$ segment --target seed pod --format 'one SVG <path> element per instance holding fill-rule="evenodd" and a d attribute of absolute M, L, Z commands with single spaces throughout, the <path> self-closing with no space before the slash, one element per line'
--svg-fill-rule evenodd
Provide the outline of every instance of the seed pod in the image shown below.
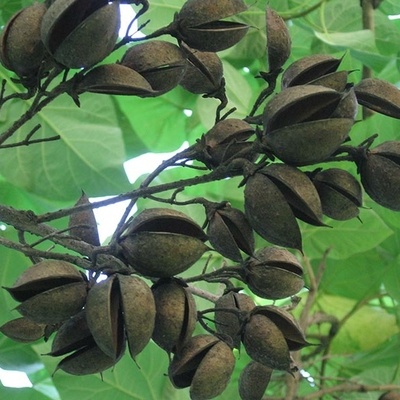
<path fill-rule="evenodd" d="M 400 392 L 392 391 L 387 391 L 380 396 L 378 400 L 400 400 Z"/>
<path fill-rule="evenodd" d="M 354 85 L 347 85 L 347 86 L 342 93 L 342 97 L 338 105 L 335 110 L 331 115 L 331 118 L 343 118 L 355 120 L 358 110 L 358 102 L 355 94 Z"/>
<path fill-rule="evenodd" d="M 33 342 L 42 338 L 45 334 L 45 329 L 46 325 L 37 323 L 25 317 L 21 317 L 7 322 L 0 327 L 0 332 L 11 339 L 18 342 L 24 343 L 28 343 Z"/>
<path fill-rule="evenodd" d="M 288 164 L 298 166 L 310 165 L 324 161 L 334 153 L 347 138 L 354 121 L 349 118 L 330 118 L 304 122 L 282 128 L 268 133 L 263 139 L 263 141 L 279 159 Z"/>
<path fill-rule="evenodd" d="M 243 344 L 248 355 L 254 360 L 272 369 L 288 371 L 290 370 L 290 356 L 288 347 L 285 339 L 280 329 L 268 318 L 260 313 L 254 312 L 249 321 L 246 323 L 243 336 Z"/>
<path fill-rule="evenodd" d="M 368 195 L 376 202 L 386 208 L 396 211 L 400 211 L 400 141 L 387 141 L 367 152 L 364 158 L 359 161 L 359 169 L 361 178 L 361 182 Z"/>
<path fill-rule="evenodd" d="M 178 354 L 175 355 L 169 367 L 169 376 L 172 383 L 176 388 L 190 387 L 190 398 L 193 400 L 202 400 L 211 399 L 222 393 L 225 389 L 229 381 L 235 365 L 235 359 L 231 349 L 227 344 L 213 336 L 204 334 L 195 336 L 191 338 Z"/>
<path fill-rule="evenodd" d="M 312 85 L 318 85 L 326 87 L 335 90 L 339 92 L 343 92 L 345 90 L 347 83 L 349 71 L 341 70 L 343 71 L 338 71 L 332 72 L 317 78 L 307 83 L 307 84 Z"/>
<path fill-rule="evenodd" d="M 338 105 L 341 99 L 341 94 L 332 89 L 317 85 L 300 85 L 286 89 L 275 95 L 265 108 L 263 115 L 264 130 L 267 135 L 272 132 L 281 128 L 305 122 L 328 118 L 334 111 Z"/>
<path fill-rule="evenodd" d="M 270 72 L 280 70 L 289 57 L 291 49 L 291 38 L 287 27 L 284 21 L 276 11 L 267 6 L 266 15 L 267 50 L 267 54 L 269 70 Z"/>
<path fill-rule="evenodd" d="M 206 210 L 209 223 L 207 233 L 211 244 L 220 254 L 240 263 L 243 259 L 240 251 L 244 252 L 248 255 L 253 255 L 255 244 L 253 232 L 252 228 L 243 212 L 226 204 L 224 207 L 218 207 L 217 209 L 210 207 Z"/>
<path fill-rule="evenodd" d="M 247 32 L 249 27 L 247 25 L 234 22 L 222 21 L 222 19 L 235 15 L 248 9 L 242 0 L 221 0 L 216 3 L 211 0 L 187 0 L 177 15 L 178 28 L 178 32 L 172 32 L 172 35 L 180 38 L 191 47 L 202 51 L 215 52 L 224 50 L 234 45 L 243 38 Z"/>
<path fill-rule="evenodd" d="M 90 70 L 79 82 L 77 86 L 77 93 L 89 92 L 105 94 L 124 95 L 135 95 L 141 97 L 147 97 L 154 96 L 156 92 L 152 88 L 149 82 L 141 75 L 137 72 L 129 68 L 119 64 L 102 64 Z"/>
<path fill-rule="evenodd" d="M 249 312 L 254 309 L 255 304 L 251 297 L 242 293 L 238 293 L 234 291 L 229 291 L 219 298 L 215 304 L 216 311 L 215 312 L 215 321 L 216 331 L 220 334 L 225 335 L 232 340 L 232 344 L 234 348 L 240 348 L 241 337 L 244 319 L 242 321 L 243 313 Z M 234 312 L 224 311 L 224 309 L 235 311 Z"/>
<path fill-rule="evenodd" d="M 100 244 L 99 236 L 98 231 L 96 219 L 94 214 L 93 209 L 90 208 L 84 211 L 74 213 L 70 216 L 69 221 L 70 234 L 77 237 L 82 240 L 95 246 L 99 246 Z M 83 191 L 81 196 L 75 205 L 75 206 L 86 205 L 90 204 L 89 199 Z"/>
<path fill-rule="evenodd" d="M 334 72 L 337 70 L 342 60 L 333 57 L 329 55 L 319 54 L 315 54 L 313 55 L 304 57 L 292 63 L 284 72 L 282 76 L 282 89 L 287 88 L 292 86 L 309 84 L 310 82 L 323 76 Z"/>
<path fill-rule="evenodd" d="M 361 186 L 357 180 L 347 171 L 337 168 L 331 168 L 319 171 L 311 178 L 317 190 L 321 200 L 322 210 L 325 215 L 336 220 L 347 220 L 358 216 L 360 207 L 362 206 L 362 191 Z"/>
<path fill-rule="evenodd" d="M 279 299 L 288 297 L 296 294 L 303 288 L 304 284 L 302 267 L 294 255 L 287 250 L 275 247 L 265 247 L 255 253 L 254 257 L 248 259 L 243 266 L 243 275 L 250 290 L 257 295 L 263 298 L 274 299 Z"/>
<path fill-rule="evenodd" d="M 154 330 L 152 336 L 154 342 L 168 353 L 174 352 L 179 352 L 182 347 L 189 339 L 192 335 L 197 321 L 196 304 L 192 294 L 189 292 L 181 281 L 175 279 L 171 280 L 159 280 L 152 288 L 156 309 L 156 314 Z"/>
<path fill-rule="evenodd" d="M 105 58 L 113 49 L 117 40 L 120 23 L 119 3 L 116 1 L 109 4 L 105 1 L 69 0 L 56 0 L 49 7 L 43 18 L 41 28 L 41 38 L 49 53 L 61 64 L 69 68 L 83 68 L 92 66 Z"/>
<path fill-rule="evenodd" d="M 171 277 L 184 271 L 197 261 L 208 248 L 204 243 L 207 238 L 200 226 L 194 221 L 183 213 L 170 209 L 154 208 L 145 210 L 134 218 L 125 234 L 120 238 L 121 252 L 123 257 L 138 271 L 146 276 L 165 277 Z"/>
<path fill-rule="evenodd" d="M 272 369 L 262 364 L 255 361 L 250 361 L 241 372 L 239 378 L 239 393 L 241 400 L 262 400 L 263 396 L 268 385 L 273 371 Z"/>
<path fill-rule="evenodd" d="M 302 242 L 300 230 L 294 214 L 290 206 L 281 191 L 269 177 L 262 173 L 258 172 L 247 178 L 244 193 L 244 203 L 245 213 L 250 224 L 255 231 L 263 238 L 271 243 L 281 246 L 295 248 L 301 250 L 302 246 Z"/>
<path fill-rule="evenodd" d="M 394 85 L 386 81 L 375 78 L 367 78 L 361 80 L 355 87 L 355 92 L 358 102 L 362 105 L 379 113 L 398 119 L 400 118 L 400 90 Z"/>
<path fill-rule="evenodd" d="M 159 95 L 167 92 L 177 86 L 184 74 L 186 67 L 186 59 L 180 48 L 174 44 L 164 41 L 158 40 L 154 40 L 139 44 L 129 48 L 125 53 L 121 61 L 121 65 L 127 66 L 141 74 L 150 84 L 153 90 Z"/>
<path fill-rule="evenodd" d="M 319 196 L 312 182 L 305 173 L 298 169 L 289 165 L 283 164 L 271 164 L 259 171 L 269 177 L 281 191 L 296 217 L 310 224 L 320 226 L 325 225 L 322 221 L 322 208 Z"/>
<path fill-rule="evenodd" d="M 45 5 L 40 3 L 35 3 L 30 6 L 24 8 L 14 15 L 5 26 L 0 39 L 0 61 L 6 68 L 14 72 L 21 77 L 31 77 L 36 76 L 46 53 L 44 45 L 41 41 L 40 32 L 40 28 L 43 16 L 47 10 Z"/>
<path fill-rule="evenodd" d="M 181 48 L 185 53 L 187 58 L 185 71 L 179 83 L 184 89 L 192 93 L 197 94 L 211 95 L 223 89 L 223 65 L 221 60 L 217 54 L 213 52 L 207 52 L 191 49 L 183 43 L 181 43 Z"/>
<path fill-rule="evenodd" d="M 11 288 L 5 288 L 17 302 L 22 302 L 15 308 L 21 314 L 37 323 L 50 324 L 61 322 L 80 311 L 85 303 L 87 291 L 87 283 L 84 277 L 72 264 L 62 261 L 48 260 L 44 260 L 32 266 L 22 273 Z"/>
<path fill-rule="evenodd" d="M 115 359 L 119 358 L 125 347 L 125 333 L 128 340 L 130 353 L 133 358 L 142 350 L 149 341 L 153 332 L 155 316 L 155 308 L 154 299 L 150 290 L 146 284 L 138 278 L 116 274 L 103 281 L 96 283 L 89 292 L 86 307 L 86 317 L 89 328 L 97 345 L 108 356 Z"/>
<path fill-rule="evenodd" d="M 287 311 L 282 308 L 271 305 L 269 306 L 257 307 L 257 313 L 264 315 L 274 322 L 275 324 L 281 331 L 284 336 L 289 349 L 289 351 L 297 351 L 310 344 L 306 341 L 304 333 L 297 322 L 292 315 Z"/>

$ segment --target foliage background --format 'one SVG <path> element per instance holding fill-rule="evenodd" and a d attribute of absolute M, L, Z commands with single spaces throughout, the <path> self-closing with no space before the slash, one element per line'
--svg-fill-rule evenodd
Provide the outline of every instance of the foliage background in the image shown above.
<path fill-rule="evenodd" d="M 91 197 L 119 194 L 137 187 L 138 183 L 130 183 L 123 167 L 124 162 L 146 152 L 163 152 L 177 150 L 185 140 L 191 144 L 213 125 L 217 101 L 196 97 L 179 87 L 163 96 L 151 99 L 85 94 L 81 96 L 82 107 L 78 109 L 69 97 L 63 96 L 39 113 L 33 122 L 17 132 L 22 139 L 38 121 L 43 126 L 39 133 L 43 137 L 60 134 L 59 141 L 0 151 L 0 202 L 21 209 L 32 210 L 38 214 L 70 206 L 76 201 L 82 189 Z M 325 220 L 332 229 L 302 225 L 304 253 L 312 268 L 316 270 L 325 251 L 330 248 L 325 271 L 313 310 L 330 315 L 343 322 L 329 349 L 329 360 L 325 372 L 329 385 L 348 380 L 364 384 L 400 384 L 399 358 L 400 350 L 399 308 L 400 294 L 400 214 L 381 208 L 366 196 L 359 219 L 343 222 Z M 388 15 L 400 14 L 400 6 L 397 0 L 385 0 L 375 12 L 376 32 L 362 29 L 360 1 L 356 0 L 269 0 L 269 4 L 288 20 L 293 43 L 292 54 L 287 64 L 306 55 L 323 52 L 344 58 L 340 68 L 351 70 L 350 80 L 359 81 L 363 64 L 371 68 L 374 76 L 400 85 L 399 66 L 400 20 L 389 20 Z M 188 390 L 178 391 L 172 388 L 166 375 L 168 360 L 166 355 L 151 343 L 138 358 L 136 366 L 127 356 L 103 376 L 73 377 L 60 372 L 52 376 L 57 360 L 42 355 L 49 351 L 49 343 L 19 344 L 0 336 L 0 368 L 25 371 L 33 384 L 32 388 L 16 389 L 0 386 L 0 398 L 20 400 L 81 400 L 117 398 L 123 400 L 188 399 Z M 238 18 L 253 27 L 246 38 L 233 48 L 220 53 L 223 59 L 229 106 L 238 108 L 233 116 L 240 118 L 246 116 L 262 85 L 254 76 L 266 70 L 265 39 L 265 0 L 248 1 L 249 10 Z M 400 121 L 375 114 L 367 120 L 356 124 L 351 133 L 353 145 L 378 132 L 379 136 L 375 143 L 391 140 L 400 140 Z M 235 207 L 244 208 L 237 178 L 222 182 L 207 184 L 187 189 L 183 196 L 203 196 L 216 201 L 229 200 Z M 0 247 L 0 285 L 9 287 L 30 263 L 22 254 Z M 143 18 L 152 20 L 145 29 L 145 34 L 168 23 L 183 4 L 183 0 L 151 0 L 149 12 Z M 27 108 L 23 101 L 7 102 L 0 115 L 0 124 L 3 132 Z M 0 0 L 0 24 L 4 25 L 11 15 L 22 7 L 31 4 L 31 0 Z M 249 359 L 243 351 L 237 358 L 237 366 L 228 389 L 217 399 L 222 400 L 237 398 L 237 381 L 239 373 Z M 0 325 L 17 316 L 15 304 L 3 289 L 0 293 Z M 158 183 L 194 176 L 195 172 L 184 168 L 167 170 L 157 179 Z M 310 357 L 305 368 L 316 380 L 320 373 L 321 359 Z M 346 394 L 346 399 L 378 399 L 379 392 Z M 8 91 L 21 91 L 20 87 L 12 82 L 8 71 L 0 67 L 0 78 L 8 80 Z M 282 396 L 277 386 L 284 376 L 278 373 L 267 394 Z M 192 205 L 189 212 L 199 223 L 203 223 L 203 209 Z M 299 396 L 314 392 L 317 388 L 305 380 L 300 389 Z M 310 335 L 325 334 L 330 324 L 312 326 Z M 0 235 L 15 240 L 15 230 L 4 227 Z M 64 218 L 53 224 L 63 229 L 68 223 Z M 316 3 L 322 3 L 314 11 L 301 15 Z M 353 165 L 341 163 L 342 167 L 356 173 Z M 115 60 L 121 57 L 123 48 L 109 58 Z M 209 303 L 201 299 L 199 307 L 209 307 Z M 192 116 L 186 117 L 184 110 L 192 110 Z M 300 296 L 308 295 L 305 289 Z"/>

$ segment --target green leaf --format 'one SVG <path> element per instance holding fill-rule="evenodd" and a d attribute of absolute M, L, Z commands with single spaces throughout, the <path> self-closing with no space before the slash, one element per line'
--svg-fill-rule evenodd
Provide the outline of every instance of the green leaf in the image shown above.
<path fill-rule="evenodd" d="M 324 222 L 333 227 L 318 227 L 302 224 L 303 247 L 305 253 L 311 258 L 320 258 L 323 253 L 326 249 L 331 248 L 329 257 L 333 259 L 346 259 L 350 256 L 364 252 L 374 248 L 393 233 L 393 232 L 373 210 L 366 210 L 362 209 L 360 212 L 360 220 L 356 219 L 345 221 L 338 221 L 328 220 Z"/>
<path fill-rule="evenodd" d="M 2 156 L 0 160 L 0 173 L 9 181 L 28 191 L 49 199 L 58 200 L 65 200 L 76 199 L 83 189 L 90 196 L 110 195 L 129 189 L 129 183 L 122 165 L 125 160 L 125 154 L 121 131 L 117 125 L 118 121 L 111 101 L 109 97 L 90 94 L 84 94 L 81 99 L 82 105 L 80 109 L 76 107 L 70 98 L 62 97 L 57 99 L 38 114 L 36 118 L 18 131 L 13 139 L 15 141 L 23 140 L 29 132 L 38 122 L 42 126 L 33 138 L 44 138 L 60 135 L 60 140 L 46 143 L 42 143 L 8 149 Z M 8 119 L 9 123 L 14 120 L 26 110 L 26 105 L 18 101 L 14 101 L 8 109 Z"/>
<path fill-rule="evenodd" d="M 0 398 L 4 399 L 23 400 L 49 400 L 49 397 L 39 392 L 33 388 L 11 388 L 0 385 Z"/>
<path fill-rule="evenodd" d="M 400 271 L 399 267 L 400 263 L 400 255 L 389 263 L 387 271 L 384 277 L 383 282 L 388 293 L 392 297 L 398 302 L 400 301 L 400 293 L 399 289 L 400 285 Z"/>

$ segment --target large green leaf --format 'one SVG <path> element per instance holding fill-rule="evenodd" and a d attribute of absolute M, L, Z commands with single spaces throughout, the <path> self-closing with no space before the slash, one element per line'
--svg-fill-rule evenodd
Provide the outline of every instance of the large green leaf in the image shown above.
<path fill-rule="evenodd" d="M 42 124 L 40 129 L 33 138 L 43 138 L 60 135 L 60 140 L 28 146 L 21 146 L 3 151 L 0 161 L 0 172 L 6 179 L 28 191 L 53 200 L 65 200 L 76 199 L 83 189 L 89 196 L 96 196 L 119 193 L 130 188 L 123 167 L 125 154 L 122 136 L 112 102 L 108 97 L 89 94 L 83 94 L 81 100 L 81 109 L 77 108 L 70 98 L 64 96 L 57 99 L 40 112 L 35 118 L 18 131 L 13 139 L 15 141 L 23 140 L 36 123 Z M 16 99 L 7 110 L 8 123 L 15 120 L 26 110 L 26 105 Z"/>
<path fill-rule="evenodd" d="M 49 397 L 39 392 L 34 388 L 11 388 L 0 385 L 0 398 L 4 399 L 23 400 L 49 400 Z"/>

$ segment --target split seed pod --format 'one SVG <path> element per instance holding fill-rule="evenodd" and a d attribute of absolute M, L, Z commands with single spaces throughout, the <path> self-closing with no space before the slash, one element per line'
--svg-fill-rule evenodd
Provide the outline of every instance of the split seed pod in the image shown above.
<path fill-rule="evenodd" d="M 326 75 L 330 74 L 336 71 L 341 63 L 342 59 L 338 59 L 329 55 L 319 54 L 316 54 L 304 57 L 293 62 L 284 72 L 282 76 L 282 89 L 287 88 L 292 86 L 309 84 L 311 82 Z"/>
<path fill-rule="evenodd" d="M 269 318 L 264 315 L 259 313 L 255 310 L 246 324 L 244 329 L 243 338 L 243 344 L 248 355 L 254 360 L 272 369 L 290 371 L 290 366 L 291 360 L 288 346 L 284 336 L 280 329 Z"/>
<path fill-rule="evenodd" d="M 197 261 L 208 248 L 204 243 L 207 238 L 200 226 L 193 220 L 182 212 L 165 208 L 153 208 L 144 210 L 132 220 L 130 226 L 120 240 L 122 257 L 126 259 L 131 266 L 145 276 L 162 277 L 171 277 L 184 271 Z"/>
<path fill-rule="evenodd" d="M 313 175 L 312 180 L 318 192 L 321 201 L 323 213 L 329 217 L 336 220 L 346 220 L 359 216 L 359 209 L 362 205 L 362 191 L 360 183 L 347 171 L 337 168 L 328 168 L 330 169 L 322 170 Z"/>
<path fill-rule="evenodd" d="M 216 208 L 210 207 L 207 210 L 207 218 L 209 222 L 207 232 L 208 237 L 211 244 L 220 254 L 233 260 L 239 262 L 243 261 L 241 251 L 251 256 L 254 252 L 255 244 L 253 230 L 248 221 L 244 213 L 238 209 L 233 208 L 229 205 Z"/>
<path fill-rule="evenodd" d="M 300 229 L 295 216 L 291 208 L 284 195 L 274 182 L 266 175 L 260 171 L 248 177 L 246 183 L 244 191 L 244 207 L 246 216 L 252 227 L 259 235 L 269 242 L 280 246 L 293 248 L 302 250 L 302 241 Z"/>
<path fill-rule="evenodd" d="M 267 53 L 269 70 L 270 72 L 280 70 L 289 57 L 291 50 L 291 38 L 287 27 L 284 21 L 276 11 L 267 6 L 266 15 L 267 43 Z"/>
<path fill-rule="evenodd" d="M 368 195 L 376 202 L 386 208 L 396 211 L 400 211 L 400 141 L 388 141 L 381 144 L 369 151 L 367 151 L 365 156 L 359 162 L 359 170 L 361 178 L 361 182 Z"/>
<path fill-rule="evenodd" d="M 29 319 L 30 318 L 21 317 L 20 318 L 14 319 L 0 326 L 0 332 L 11 339 L 18 342 L 24 343 L 28 343 L 41 339 L 45 334 L 45 329 L 46 325 L 37 323 Z"/>
<path fill-rule="evenodd" d="M 113 49 L 117 40 L 120 23 L 119 1 L 110 3 L 106 1 L 90 0 L 56 0 L 49 7 L 43 18 L 41 28 L 41 37 L 44 45 L 57 62 L 69 68 L 80 68 L 89 67 L 104 59 Z"/>
<path fill-rule="evenodd" d="M 186 288 L 183 282 L 176 279 L 168 279 L 164 280 L 159 280 L 156 284 L 152 286 L 156 309 L 156 314 L 154 330 L 152 336 L 154 342 L 168 353 L 179 351 L 192 335 L 197 321 L 196 304 L 192 294 Z"/>
<path fill-rule="evenodd" d="M 83 211 L 73 213 L 69 219 L 69 226 L 71 235 L 77 237 L 82 240 L 95 246 L 99 246 L 100 242 L 97 225 L 96 219 L 92 208 L 88 209 Z M 75 205 L 75 206 L 86 205 L 90 204 L 89 198 L 87 196 L 83 191 L 81 196 Z"/>
<path fill-rule="evenodd" d="M 263 298 L 274 299 L 280 299 L 295 295 L 303 288 L 304 284 L 302 267 L 295 256 L 286 249 L 275 247 L 266 247 L 256 252 L 254 257 L 248 259 L 243 266 L 243 274 L 249 289 L 255 294 Z"/>
<path fill-rule="evenodd" d="M 145 282 L 139 278 L 120 274 L 115 274 L 102 281 L 95 284 L 89 291 L 86 307 L 86 317 L 89 328 L 97 345 L 108 356 L 114 359 L 120 357 L 124 349 L 125 335 L 127 340 L 131 357 L 133 358 L 142 351 L 149 341 L 153 332 L 155 317 L 155 306 L 153 294 Z"/>
<path fill-rule="evenodd" d="M 181 79 L 186 69 L 186 59 L 180 48 L 174 44 L 164 41 L 158 40 L 154 40 L 139 44 L 129 48 L 125 53 L 121 61 L 121 65 L 127 66 L 141 74 L 150 84 L 153 90 L 159 95 L 167 92 L 177 86 Z"/>
<path fill-rule="evenodd" d="M 240 346 L 244 318 L 241 322 L 242 315 L 248 313 L 254 309 L 255 304 L 251 297 L 245 294 L 233 291 L 229 291 L 220 297 L 215 304 L 215 326 L 218 333 L 226 336 L 231 339 L 234 348 L 239 348 Z M 223 310 L 227 308 L 227 312 Z"/>
<path fill-rule="evenodd" d="M 245 4 L 242 0 L 220 0 L 216 2 L 213 0 L 187 0 L 179 12 L 176 17 L 178 24 L 178 31 L 171 34 L 183 40 L 186 44 L 193 48 L 203 51 L 214 52 L 224 50 L 234 45 L 242 39 L 247 32 L 249 27 L 247 25 L 223 20 L 246 10 L 247 8 Z"/>
<path fill-rule="evenodd" d="M 65 261 L 53 260 L 44 260 L 30 267 L 21 274 L 12 287 L 6 289 L 16 301 L 22 303 L 15 308 L 21 314 L 37 323 L 50 324 L 61 322 L 80 311 L 85 304 L 87 292 L 87 282 L 83 275 L 71 264 Z"/>
<path fill-rule="evenodd" d="M 176 388 L 181 388 L 190 387 L 190 398 L 193 400 L 205 400 L 214 398 L 224 391 L 229 381 L 233 371 L 235 363 L 235 359 L 232 350 L 226 343 L 211 335 L 204 334 L 192 337 L 182 349 L 179 353 L 175 354 L 169 367 L 169 376 L 172 383 Z"/>
<path fill-rule="evenodd" d="M 8 69 L 15 72 L 19 76 L 28 78 L 36 76 L 46 53 L 44 45 L 41 41 L 40 30 L 41 23 L 43 16 L 47 10 L 45 5 L 40 3 L 35 3 L 21 10 L 12 17 L 4 28 L 0 40 L 0 62 Z"/>
<path fill-rule="evenodd" d="M 241 372 L 239 378 L 239 383 L 238 387 L 241 400 L 262 400 L 263 397 L 269 383 L 273 370 L 270 368 L 260 363 L 253 360 L 245 366 L 245 367 Z"/>
<path fill-rule="evenodd" d="M 359 103 L 364 106 L 379 113 L 398 119 L 400 118 L 400 90 L 394 85 L 386 81 L 375 78 L 367 78 L 360 81 L 355 87 L 355 92 Z"/>
<path fill-rule="evenodd" d="M 77 86 L 77 93 L 91 92 L 95 93 L 119 95 L 135 95 L 141 97 L 147 97 L 154 96 L 156 92 L 152 88 L 149 82 L 141 75 L 137 72 L 125 66 L 118 64 L 102 64 L 92 69 L 82 77 Z"/>

